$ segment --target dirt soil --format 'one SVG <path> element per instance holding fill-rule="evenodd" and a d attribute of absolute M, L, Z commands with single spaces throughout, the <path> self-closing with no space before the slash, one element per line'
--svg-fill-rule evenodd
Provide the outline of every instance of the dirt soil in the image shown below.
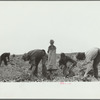
<path fill-rule="evenodd" d="M 38 78 L 36 77 L 30 79 L 30 75 L 31 71 L 29 70 L 30 66 L 29 62 L 27 61 L 28 62 L 24 62 L 22 59 L 22 55 L 16 55 L 15 57 L 11 56 L 10 59 L 10 61 L 6 67 L 3 62 L 0 68 L 0 82 L 33 82 L 31 81 L 38 82 L 92 82 L 97 81 L 96 79 L 90 76 L 85 80 L 82 80 L 83 75 L 86 68 L 86 67 L 85 65 L 84 70 L 83 67 L 81 65 L 83 62 L 82 61 L 78 63 L 77 64 L 73 70 L 73 71 L 75 75 L 72 77 L 68 77 L 66 78 L 64 77 L 62 69 L 59 68 L 58 63 L 59 59 L 59 55 L 57 55 L 57 63 L 58 69 L 56 72 L 55 70 L 52 76 L 51 75 L 52 79 L 52 80 L 47 79 L 43 77 L 42 76 L 41 72 L 42 68 L 41 67 L 41 63 L 39 64 L 38 71 Z M 66 54 L 75 60 L 75 57 L 76 53 L 74 54 Z M 99 75 L 100 73 L 100 67 L 98 67 L 99 69 Z M 83 70 L 81 72 L 80 71 L 81 67 Z M 70 66 L 70 63 L 69 64 Z"/>

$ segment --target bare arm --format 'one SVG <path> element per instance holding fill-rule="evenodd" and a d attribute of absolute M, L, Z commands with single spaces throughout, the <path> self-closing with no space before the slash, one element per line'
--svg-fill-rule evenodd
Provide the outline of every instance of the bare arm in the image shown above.
<path fill-rule="evenodd" d="M 77 63 L 77 62 L 72 59 L 69 57 L 68 60 L 73 63 L 69 69 L 69 71 L 71 71 Z"/>
<path fill-rule="evenodd" d="M 91 61 L 86 62 L 88 61 L 83 61 L 85 62 L 81 65 L 84 66 L 91 63 Z"/>
<path fill-rule="evenodd" d="M 73 65 L 74 67 L 77 63 L 77 62 L 70 58 L 67 59 L 74 64 Z"/>

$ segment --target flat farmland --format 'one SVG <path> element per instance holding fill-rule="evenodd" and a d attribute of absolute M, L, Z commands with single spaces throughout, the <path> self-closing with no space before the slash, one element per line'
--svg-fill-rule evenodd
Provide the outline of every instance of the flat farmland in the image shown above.
<path fill-rule="evenodd" d="M 34 79 L 34 78 L 30 80 L 30 76 L 29 76 L 31 72 L 29 69 L 31 65 L 30 65 L 28 61 L 26 62 L 25 63 L 22 59 L 22 55 L 16 55 L 14 58 L 11 54 L 10 59 L 10 61 L 6 67 L 3 62 L 0 68 L 0 82 L 33 82 L 31 81 L 36 82 L 80 82 L 84 81 L 81 79 L 83 76 L 84 71 L 85 71 L 87 66 L 88 66 L 90 65 L 82 66 L 80 65 L 84 62 L 82 61 L 76 63 L 78 64 L 74 67 L 73 71 L 75 75 L 74 76 L 65 78 L 63 74 L 63 72 L 58 65 L 58 62 L 60 58 L 60 56 L 61 55 L 57 54 L 57 65 L 56 63 L 58 70 L 55 71 L 53 76 L 51 77 L 53 77 L 52 80 L 46 79 L 43 77 L 42 76 L 41 70 L 42 72 L 41 61 L 38 67 L 38 77 Z M 77 53 L 66 53 L 66 55 L 70 57 L 75 60 L 77 59 L 75 57 Z M 89 76 L 88 79 L 87 81 L 86 79 L 86 83 L 88 80 L 89 82 L 96 81 L 93 77 Z M 99 69 L 99 77 L 100 75 L 100 63 L 98 67 Z M 70 64 L 72 63 L 68 63 L 68 66 L 72 65 Z M 79 70 L 83 69 L 85 70 L 81 71 Z"/>

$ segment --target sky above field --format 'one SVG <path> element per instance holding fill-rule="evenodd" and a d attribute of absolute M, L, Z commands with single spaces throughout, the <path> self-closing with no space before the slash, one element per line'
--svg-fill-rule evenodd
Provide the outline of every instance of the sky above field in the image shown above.
<path fill-rule="evenodd" d="M 32 1 L 24 1 L 16 2 L 8 1 L 10 2 L 4 1 L 6 2 L 1 1 L 0 4 L 0 54 L 4 53 L 5 52 L 11 52 L 11 54 L 22 54 L 31 50 L 36 49 L 44 49 L 47 51 L 49 44 L 50 39 L 54 39 L 55 43 L 55 45 L 57 48 L 57 53 L 66 52 L 66 53 L 77 52 L 83 52 L 93 47 L 100 47 L 100 2 L 98 1 L 90 1 L 92 2 L 86 1 L 58 1 Z"/>

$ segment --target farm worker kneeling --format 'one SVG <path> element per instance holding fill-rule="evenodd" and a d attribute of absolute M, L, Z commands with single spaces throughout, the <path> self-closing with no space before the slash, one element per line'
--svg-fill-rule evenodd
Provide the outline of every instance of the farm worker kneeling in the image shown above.
<path fill-rule="evenodd" d="M 45 78 L 46 76 L 46 65 L 45 64 L 47 60 L 47 55 L 45 51 L 45 50 L 38 49 L 36 50 L 29 51 L 29 52 L 24 54 L 22 58 L 24 61 L 29 61 L 29 62 L 31 65 L 30 70 L 32 70 L 31 76 L 35 76 L 33 75 L 37 76 L 38 69 L 38 65 L 41 60 L 42 60 L 42 74 Z"/>
<path fill-rule="evenodd" d="M 73 75 L 70 74 L 74 74 L 72 71 L 73 67 L 77 64 L 76 61 L 75 61 L 69 57 L 67 56 L 63 53 L 61 53 L 60 57 L 61 55 L 59 62 L 59 66 L 64 65 L 63 72 L 63 73 L 65 77 L 70 76 L 70 75 L 73 76 Z M 69 69 L 67 65 L 68 62 L 71 62 L 72 64 Z"/>
<path fill-rule="evenodd" d="M 85 61 L 82 66 L 92 63 L 90 62 L 93 61 L 93 65 L 92 66 L 88 66 L 85 73 L 83 78 L 86 78 L 87 77 L 87 73 L 92 69 L 93 66 L 93 74 L 96 79 L 98 79 L 98 65 L 100 61 L 100 49 L 98 48 L 94 48 L 84 53 L 78 53 L 76 57 L 78 61 L 79 60 L 85 60 Z"/>

